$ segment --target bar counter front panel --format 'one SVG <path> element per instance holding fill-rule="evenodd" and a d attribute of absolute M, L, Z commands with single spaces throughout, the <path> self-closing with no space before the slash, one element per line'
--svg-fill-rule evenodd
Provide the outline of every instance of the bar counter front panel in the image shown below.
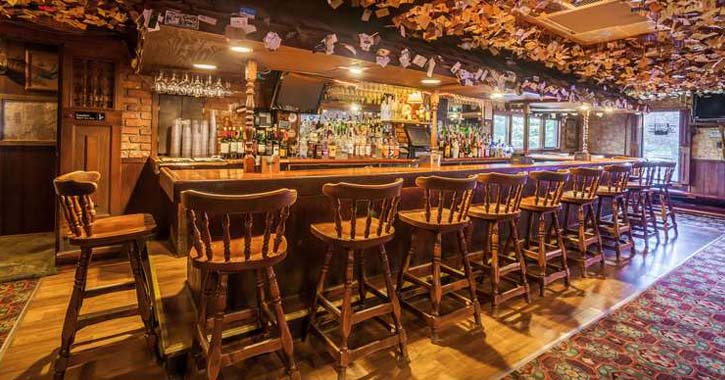
<path fill-rule="evenodd" d="M 186 212 L 180 205 L 181 192 L 188 190 L 227 194 L 245 194 L 275 190 L 281 188 L 298 190 L 298 200 L 291 210 L 287 224 L 288 256 L 276 269 L 283 297 L 297 305 L 307 304 L 312 295 L 327 247 L 310 233 L 310 224 L 333 221 L 329 200 L 320 192 L 325 183 L 344 182 L 366 184 L 379 184 L 391 182 L 402 177 L 404 183 L 399 210 L 423 208 L 423 192 L 415 186 L 415 179 L 420 176 L 436 175 L 459 178 L 486 172 L 515 173 L 542 170 L 555 170 L 576 167 L 588 167 L 627 162 L 618 160 L 599 160 L 593 161 L 545 162 L 528 165 L 496 164 L 446 166 L 438 168 L 383 167 L 375 168 L 344 168 L 309 170 L 283 171 L 278 173 L 246 173 L 239 169 L 182 169 L 160 168 L 160 182 L 163 190 L 175 209 L 170 228 L 172 243 L 180 256 L 187 254 L 190 242 L 185 238 L 187 231 Z M 410 229 L 403 223 L 395 222 L 396 238 L 387 246 L 394 272 L 400 266 L 404 252 L 410 247 Z M 230 278 L 230 306 L 234 308 L 246 306 L 246 299 L 254 300 L 255 279 L 251 278 Z M 423 263 L 430 259 L 433 236 L 420 236 L 416 263 Z M 333 260 L 328 281 L 332 284 L 339 284 L 342 280 L 342 271 L 334 268 L 343 268 L 343 255 L 338 254 Z M 480 251 L 482 247 L 482 229 L 475 225 L 470 251 Z M 444 261 L 446 256 L 452 257 L 457 247 L 452 236 L 443 241 Z M 188 282 L 194 295 L 198 293 L 198 275 L 189 265 Z M 372 257 L 366 264 L 371 277 L 382 272 Z"/>

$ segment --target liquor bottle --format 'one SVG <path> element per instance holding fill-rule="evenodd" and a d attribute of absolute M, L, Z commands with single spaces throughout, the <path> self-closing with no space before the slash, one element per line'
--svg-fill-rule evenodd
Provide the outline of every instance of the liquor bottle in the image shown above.
<path fill-rule="evenodd" d="M 220 154 L 223 159 L 228 159 L 230 154 L 230 143 L 229 139 L 228 130 L 225 126 L 224 128 L 220 144 Z"/>
<path fill-rule="evenodd" d="M 257 143 L 257 155 L 259 156 L 263 156 L 267 154 L 266 149 L 267 148 L 266 141 L 266 137 L 264 132 L 259 130 L 258 134 Z"/>

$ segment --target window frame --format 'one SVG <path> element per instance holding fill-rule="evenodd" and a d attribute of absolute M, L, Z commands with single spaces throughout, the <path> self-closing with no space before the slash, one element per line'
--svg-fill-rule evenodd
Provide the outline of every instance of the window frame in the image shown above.
<path fill-rule="evenodd" d="M 539 130 L 539 148 L 535 149 L 528 147 L 530 151 L 538 152 L 547 151 L 556 151 L 561 149 L 561 120 L 545 118 L 543 115 L 538 117 L 529 114 L 530 119 L 540 119 Z M 494 120 L 496 116 L 503 116 L 507 118 L 506 127 L 506 139 L 504 142 L 508 145 L 514 147 L 514 148 L 516 152 L 523 152 L 526 147 L 516 148 L 513 143 L 513 118 L 518 117 L 525 118 L 525 114 L 518 112 L 501 111 L 497 112 L 494 112 Z M 556 146 L 552 147 L 546 147 L 546 122 L 549 120 L 553 120 L 557 122 L 556 135 Z M 492 123 L 491 136 L 493 136 L 495 126 Z M 529 127 L 532 125 L 529 122 Z"/>

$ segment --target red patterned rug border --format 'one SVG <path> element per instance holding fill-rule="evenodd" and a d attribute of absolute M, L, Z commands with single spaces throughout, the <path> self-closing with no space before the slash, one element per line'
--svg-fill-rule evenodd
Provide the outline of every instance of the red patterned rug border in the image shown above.
<path fill-rule="evenodd" d="M 634 300 L 669 275 L 691 260 L 695 256 L 719 242 L 725 239 L 725 235 L 721 235 L 694 252 L 668 271 L 657 276 L 652 283 L 648 286 L 636 291 L 631 295 L 613 305 L 610 309 L 575 329 L 565 334 L 546 345 L 532 354 L 519 361 L 509 369 L 501 371 L 490 378 L 496 380 L 503 378 L 520 369 L 544 353 L 550 350 L 555 346 L 571 338 L 580 333 L 587 328 L 592 326 L 596 323 L 610 316 L 618 310 Z"/>
<path fill-rule="evenodd" d="M 15 322 L 13 326 L 10 330 L 5 339 L 0 346 L 0 361 L 2 361 L 3 356 L 9 347 L 19 326 L 20 322 L 23 318 L 28 310 L 29 306 L 40 287 L 42 279 L 36 279 L 36 283 L 34 288 L 31 292 L 25 304 L 15 320 Z M 23 281 L 32 280 L 34 279 L 27 279 L 23 280 L 16 280 L 19 281 Z"/>

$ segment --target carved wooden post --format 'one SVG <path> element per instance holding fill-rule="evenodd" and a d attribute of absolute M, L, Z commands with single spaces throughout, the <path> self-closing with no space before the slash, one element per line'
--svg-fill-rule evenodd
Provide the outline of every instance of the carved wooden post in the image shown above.
<path fill-rule="evenodd" d="M 581 115 L 582 127 L 582 147 L 581 152 L 575 155 L 575 159 L 588 161 L 591 160 L 591 155 L 589 152 L 589 130 L 590 110 L 587 109 L 583 111 Z"/>
<path fill-rule="evenodd" d="M 722 157 L 725 162 L 725 125 L 720 125 L 719 127 L 721 138 L 721 143 L 722 147 L 721 149 L 722 153 Z"/>
<path fill-rule="evenodd" d="M 437 90 L 432 93 L 430 97 L 431 107 L 431 151 L 438 151 L 438 118 L 437 114 L 440 98 L 438 90 Z"/>
<path fill-rule="evenodd" d="M 523 146 L 523 155 L 528 157 L 529 153 L 529 136 L 530 122 L 529 124 L 530 107 L 528 103 L 526 103 L 523 108 L 524 119 L 524 123 Z"/>
<path fill-rule="evenodd" d="M 255 82 L 257 74 L 257 66 L 256 61 L 250 59 L 247 62 L 245 71 L 246 89 L 246 99 L 245 104 L 246 110 L 244 136 L 245 140 L 245 154 L 243 167 L 245 172 L 254 172 L 255 168 L 255 161 L 254 154 L 252 150 L 253 146 L 254 126 L 254 113 L 255 103 L 254 99 L 255 91 Z"/>

